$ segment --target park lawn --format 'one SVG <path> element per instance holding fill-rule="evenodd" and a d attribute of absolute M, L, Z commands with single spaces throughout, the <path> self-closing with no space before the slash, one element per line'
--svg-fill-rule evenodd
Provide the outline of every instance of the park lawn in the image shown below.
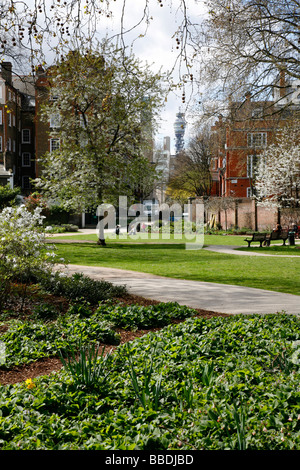
<path fill-rule="evenodd" d="M 149 244 L 158 243 L 158 244 L 173 243 L 177 244 L 181 243 L 190 242 L 190 240 L 184 237 L 181 239 L 175 238 L 173 234 L 171 234 L 169 239 L 162 238 L 161 233 L 159 238 L 151 238 L 150 235 L 143 233 L 135 236 L 130 236 L 126 237 L 121 235 L 120 238 L 108 236 L 106 241 L 110 244 L 119 243 L 145 243 Z M 204 239 L 204 245 L 221 245 L 242 246 L 247 244 L 244 240 L 245 236 L 237 235 L 209 235 L 205 234 Z M 95 231 L 95 234 L 84 234 L 68 235 L 66 234 L 57 236 L 55 233 L 50 239 L 82 240 L 93 241 L 97 241 L 97 236 Z M 259 243 L 256 244 L 259 246 Z"/>
<path fill-rule="evenodd" d="M 251 257 L 216 253 L 205 250 L 185 250 L 185 244 L 164 243 L 155 244 L 121 243 L 107 243 L 105 248 L 89 243 L 57 243 L 57 253 L 59 257 L 63 257 L 67 263 L 79 265 L 109 267 L 144 272 L 173 278 L 245 286 L 300 295 L 300 278 L 299 273 L 300 267 L 298 258 L 272 257 Z"/>

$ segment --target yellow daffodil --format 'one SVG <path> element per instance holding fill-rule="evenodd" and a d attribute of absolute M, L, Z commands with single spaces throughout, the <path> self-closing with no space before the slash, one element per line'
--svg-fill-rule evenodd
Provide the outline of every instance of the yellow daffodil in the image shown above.
<path fill-rule="evenodd" d="M 25 382 L 27 386 L 28 389 L 31 389 L 35 387 L 35 384 L 33 383 L 31 377 L 29 380 L 28 378 Z"/>

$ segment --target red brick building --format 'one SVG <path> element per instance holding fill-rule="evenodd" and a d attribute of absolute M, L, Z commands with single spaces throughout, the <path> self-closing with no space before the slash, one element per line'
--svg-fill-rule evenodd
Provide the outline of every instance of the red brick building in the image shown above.
<path fill-rule="evenodd" d="M 254 170 L 259 155 L 267 145 L 271 143 L 279 127 L 286 121 L 274 108 L 274 102 L 258 102 L 252 101 L 248 95 L 244 103 L 232 103 L 230 111 L 230 116 L 226 121 L 221 118 L 215 124 L 212 129 L 215 136 L 216 145 L 212 162 L 212 172 L 214 184 L 212 196 L 243 198 L 249 197 L 253 194 Z"/>
<path fill-rule="evenodd" d="M 10 183 L 12 187 L 19 186 L 24 194 L 29 194 L 31 187 L 30 179 L 35 177 L 35 136 L 34 113 L 35 104 L 33 83 L 25 77 L 13 76 L 12 71 L 12 66 L 10 62 L 4 62 L 1 64 L 0 83 L 0 184 L 3 185 Z"/>
<path fill-rule="evenodd" d="M 227 118 L 220 117 L 212 128 L 213 139 L 214 143 L 211 171 L 213 181 L 212 196 L 228 199 L 227 207 L 231 207 L 228 200 L 234 208 L 217 210 L 218 213 L 212 212 L 214 219 L 221 224 L 223 228 L 238 227 L 247 227 L 255 230 L 272 228 L 280 214 L 276 211 L 271 211 L 257 206 L 251 197 L 255 190 L 255 167 L 260 155 L 266 146 L 272 143 L 279 129 L 284 126 L 295 117 L 299 118 L 300 102 L 300 79 L 290 83 L 285 82 L 283 73 L 278 80 L 278 88 L 274 90 L 274 101 L 266 101 L 260 102 L 252 100 L 248 94 L 244 101 L 231 103 Z M 223 205 L 220 201 L 216 207 L 226 207 L 225 200 Z"/>
<path fill-rule="evenodd" d="M 51 129 L 50 124 L 43 121 L 40 116 L 41 109 L 42 105 L 48 102 L 50 97 L 49 94 L 49 81 L 47 76 L 47 72 L 41 67 L 37 70 L 37 76 L 35 84 L 35 96 L 36 100 L 35 115 L 36 137 L 36 168 L 35 168 L 37 176 L 41 174 L 42 169 L 39 163 L 39 157 L 40 157 L 51 150 L 55 144 L 57 140 L 57 138 L 53 144 L 50 133 Z"/>

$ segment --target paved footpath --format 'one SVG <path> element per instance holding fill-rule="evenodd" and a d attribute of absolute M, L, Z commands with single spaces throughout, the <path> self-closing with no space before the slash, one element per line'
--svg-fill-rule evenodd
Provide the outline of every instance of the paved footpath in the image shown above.
<path fill-rule="evenodd" d="M 298 255 L 291 255 L 279 254 L 281 255 L 274 254 L 260 253 L 255 251 L 251 252 L 252 251 L 247 251 L 239 250 L 239 248 L 243 248 L 239 245 L 240 246 L 234 246 L 228 245 L 230 246 L 220 245 L 208 245 L 210 246 L 206 246 L 202 249 L 206 250 L 220 253 L 224 253 L 234 255 L 246 256 L 267 257 L 275 257 L 294 258 L 298 258 L 300 261 L 300 256 Z M 297 241 L 297 245 L 299 245 L 298 239 Z"/>
<path fill-rule="evenodd" d="M 300 314 L 300 296 L 285 294 L 258 289 L 239 286 L 176 279 L 157 276 L 145 273 L 110 268 L 70 265 L 68 265 L 69 274 L 80 272 L 95 279 L 103 279 L 118 285 L 125 285 L 130 293 L 142 296 L 148 298 L 165 302 L 170 301 L 175 301 L 180 304 L 212 311 L 231 314 L 274 313 L 284 311 L 290 314 Z"/>

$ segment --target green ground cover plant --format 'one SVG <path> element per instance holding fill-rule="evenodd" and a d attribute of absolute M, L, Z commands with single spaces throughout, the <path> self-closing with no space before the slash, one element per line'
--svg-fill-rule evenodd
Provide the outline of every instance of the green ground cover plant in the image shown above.
<path fill-rule="evenodd" d="M 34 308 L 33 315 L 28 318 L 19 318 L 7 319 L 0 323 L 0 332 L 2 327 L 5 331 L 0 335 L 0 339 L 6 347 L 6 359 L 1 368 L 6 369 L 35 361 L 40 359 L 68 353 L 81 348 L 77 345 L 85 347 L 102 343 L 110 345 L 116 345 L 120 343 L 120 335 L 114 330 L 117 328 L 134 329 L 147 329 L 169 325 L 173 319 L 183 319 L 195 315 L 196 310 L 174 303 L 151 305 L 146 307 L 137 305 L 125 306 L 112 301 L 102 303 L 95 309 L 85 299 L 71 304 L 66 313 L 62 314 L 52 305 L 42 304 Z"/>
<path fill-rule="evenodd" d="M 80 338 L 83 344 L 97 343 L 116 344 L 120 343 L 120 337 L 112 328 L 112 324 L 104 320 L 98 315 L 92 315 L 88 318 L 82 318 L 78 315 L 67 315 L 61 316 L 55 321 L 33 320 L 15 320 L 5 321 L 2 325 L 8 327 L 8 330 L 0 336 L 1 341 L 6 345 L 6 356 L 5 363 L 1 368 L 9 368 L 32 362 L 41 359 L 58 355 L 60 351 L 65 352 L 76 346 Z"/>
<path fill-rule="evenodd" d="M 90 349 L 82 352 L 77 360 L 69 353 L 70 360 L 60 372 L 18 384 L 0 387 L 0 449 L 43 450 L 133 450 L 201 450 L 297 450 L 300 446 L 300 418 L 299 411 L 300 381 L 299 361 L 300 317 L 282 312 L 275 315 L 240 315 L 224 318 L 191 317 L 178 324 L 167 325 L 162 329 L 120 346 L 106 358 L 100 351 L 97 358 Z"/>
<path fill-rule="evenodd" d="M 130 306 L 118 305 L 117 306 L 111 303 L 111 305 L 103 304 L 98 307 L 97 314 L 99 314 L 106 320 L 113 323 L 115 326 L 127 329 L 149 329 L 155 327 L 161 327 L 170 324 L 172 319 L 184 319 L 197 314 L 196 310 L 185 306 L 182 306 L 175 302 L 169 302 L 148 306 L 134 305 Z"/>
<path fill-rule="evenodd" d="M 71 264 L 90 266 L 103 266 L 144 272 L 174 278 L 245 286 L 299 295 L 300 293 L 299 258 L 271 257 L 251 257 L 212 252 L 207 250 L 186 250 L 184 244 L 164 243 L 155 244 L 125 243 L 118 243 L 110 244 L 104 249 L 95 244 L 85 243 L 56 243 L 57 253 Z"/>

